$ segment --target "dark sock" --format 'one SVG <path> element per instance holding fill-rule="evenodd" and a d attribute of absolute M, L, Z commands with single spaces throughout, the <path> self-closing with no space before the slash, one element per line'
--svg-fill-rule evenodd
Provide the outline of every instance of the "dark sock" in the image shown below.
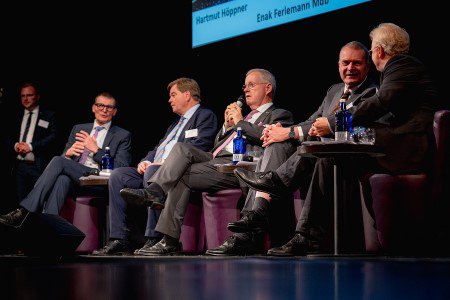
<path fill-rule="evenodd" d="M 165 193 L 161 186 L 156 183 L 152 182 L 148 187 L 147 190 L 153 191 L 162 195 L 165 195 Z"/>
<path fill-rule="evenodd" d="M 165 239 L 167 245 L 172 246 L 177 246 L 179 242 L 180 241 L 176 238 L 170 237 L 172 236 L 164 235 L 164 239 Z"/>
<path fill-rule="evenodd" d="M 262 197 L 256 197 L 254 201 L 253 207 L 252 210 L 257 211 L 260 213 L 266 214 L 269 208 L 270 203 L 269 202 L 269 201 Z"/>

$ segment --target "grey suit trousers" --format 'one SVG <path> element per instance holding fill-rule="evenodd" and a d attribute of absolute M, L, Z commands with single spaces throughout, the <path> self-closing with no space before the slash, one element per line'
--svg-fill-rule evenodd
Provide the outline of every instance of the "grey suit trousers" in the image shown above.
<path fill-rule="evenodd" d="M 221 173 L 216 170 L 215 164 L 231 163 L 231 156 L 212 158 L 212 154 L 198 149 L 191 145 L 183 143 L 176 143 L 164 163 L 150 180 L 162 187 L 167 196 L 165 207 L 162 211 L 156 227 L 156 231 L 175 238 L 179 238 L 184 217 L 192 190 L 212 193 L 229 188 L 239 188 L 239 183 L 234 174 L 225 173 Z"/>

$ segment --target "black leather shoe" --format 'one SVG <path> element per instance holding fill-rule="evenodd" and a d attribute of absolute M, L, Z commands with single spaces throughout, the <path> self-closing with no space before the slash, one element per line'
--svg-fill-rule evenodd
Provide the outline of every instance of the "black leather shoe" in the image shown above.
<path fill-rule="evenodd" d="M 162 239 L 153 246 L 146 249 L 141 248 L 139 254 L 141 256 L 160 256 L 176 254 L 181 252 L 182 250 L 182 243 L 177 240 L 173 241 L 175 240 L 166 236 L 165 235 Z"/>
<path fill-rule="evenodd" d="M 284 245 L 276 248 L 272 248 L 268 250 L 267 255 L 276 256 L 303 256 L 309 253 L 318 253 L 320 246 L 318 242 L 314 242 L 301 235 L 300 233 L 296 233 L 292 239 Z"/>
<path fill-rule="evenodd" d="M 205 255 L 220 256 L 244 255 L 252 255 L 260 253 L 260 249 L 259 245 L 250 239 L 242 239 L 234 235 L 227 238 L 223 244 L 216 248 L 210 249 L 206 251 Z"/>
<path fill-rule="evenodd" d="M 235 222 L 229 223 L 227 227 L 231 232 L 236 232 L 238 233 L 255 231 L 259 232 L 263 232 L 267 231 L 268 227 L 268 219 L 267 215 L 263 212 L 257 211 L 248 211 L 241 219 Z"/>
<path fill-rule="evenodd" d="M 117 255 L 131 255 L 134 249 L 133 248 L 130 242 L 126 240 L 112 240 L 114 241 L 109 241 L 103 248 L 96 250 L 92 251 L 92 255 L 100 256 Z"/>
<path fill-rule="evenodd" d="M 120 194 L 127 203 L 134 205 L 141 206 L 145 206 L 157 209 L 161 209 L 164 208 L 165 195 L 155 191 L 148 189 L 138 189 L 124 188 L 120 190 Z"/>
<path fill-rule="evenodd" d="M 147 240 L 142 248 L 137 249 L 134 251 L 134 255 L 146 255 L 142 253 L 144 253 L 149 252 L 147 251 L 161 240 L 158 238 L 151 238 Z"/>
<path fill-rule="evenodd" d="M 272 171 L 266 172 L 255 172 L 247 170 L 243 168 L 238 168 L 234 170 L 234 174 L 243 182 L 255 190 L 268 193 L 275 197 L 283 197 L 289 194 L 289 189 L 283 184 L 281 180 L 276 173 Z"/>
<path fill-rule="evenodd" d="M 25 209 L 23 208 L 19 208 L 5 215 L 1 215 L 0 218 L 0 223 L 4 224 L 4 225 L 16 227 L 20 227 L 25 219 L 29 212 Z"/>

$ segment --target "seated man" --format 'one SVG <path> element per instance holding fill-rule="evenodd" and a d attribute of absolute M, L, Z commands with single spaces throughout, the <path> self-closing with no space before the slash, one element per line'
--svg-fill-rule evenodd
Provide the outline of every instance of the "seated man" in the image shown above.
<path fill-rule="evenodd" d="M 371 79 L 367 77 L 370 67 L 370 58 L 367 48 L 355 40 L 344 45 L 340 50 L 338 67 L 342 83 L 334 84 L 329 88 L 325 97 L 318 109 L 305 121 L 293 126 L 285 128 L 279 124 L 271 125 L 265 128 L 263 136 L 265 150 L 262 158 L 263 162 L 272 159 L 274 153 L 280 153 L 279 145 L 289 140 L 303 141 L 312 137 L 316 136 L 316 131 L 320 131 L 322 137 L 333 137 L 333 132 L 335 121 L 334 115 L 339 105 L 339 98 L 347 96 L 347 106 L 356 105 L 364 97 L 373 95 L 376 91 L 376 86 Z M 234 255 L 249 252 L 244 249 L 259 248 L 263 245 L 252 245 L 251 240 L 245 237 L 250 232 L 264 232 L 269 231 L 272 244 L 278 237 L 291 232 L 284 232 L 288 229 L 278 226 L 293 212 L 292 194 L 297 187 L 279 194 L 270 194 L 258 191 L 254 203 L 239 221 L 230 223 L 228 229 L 235 233 L 220 246 L 214 249 L 209 249 L 205 254 L 214 255 Z M 306 190 L 311 179 L 311 174 L 314 167 L 315 159 L 303 158 L 295 162 L 299 164 L 294 168 L 298 171 L 299 186 Z M 295 148 L 287 153 L 286 161 L 291 155 L 298 158 Z M 312 127 L 312 123 L 316 123 L 317 127 Z M 285 199 L 273 199 L 281 197 Z M 319 125 L 318 119 L 322 120 Z M 242 174 L 239 170 L 238 175 Z"/>
<path fill-rule="evenodd" d="M 93 252 L 94 255 L 108 255 L 131 254 L 136 247 L 130 239 L 131 224 L 129 224 L 130 217 L 127 211 L 127 205 L 118 192 L 123 188 L 136 188 L 149 187 L 147 182 L 166 159 L 175 143 L 180 142 L 186 143 L 204 151 L 208 151 L 212 148 L 217 130 L 217 116 L 210 110 L 200 105 L 201 97 L 200 88 L 195 80 L 188 78 L 179 78 L 169 83 L 167 87 L 169 94 L 169 102 L 173 112 L 179 116 L 169 127 L 161 140 L 140 162 L 137 167 L 123 167 L 114 169 L 109 180 L 109 201 L 110 241 L 106 246 Z M 155 232 L 155 227 L 161 211 L 148 208 L 147 217 L 147 226 L 145 235 L 148 239 L 142 249 L 134 253 L 138 255 L 158 242 L 161 238 L 159 233 Z"/>
<path fill-rule="evenodd" d="M 50 162 L 31 191 L 20 203 L 19 208 L 5 215 L 0 215 L 0 223 L 11 226 L 20 226 L 29 212 L 42 212 L 50 214 L 59 215 L 67 196 L 72 188 L 79 184 L 79 178 L 93 169 L 100 169 L 101 159 L 105 152 L 105 147 L 109 147 L 116 167 L 128 166 L 131 161 L 131 133 L 112 124 L 112 118 L 117 112 L 117 102 L 113 96 L 108 93 L 101 93 L 96 97 L 92 108 L 95 118 L 94 122 L 75 125 L 72 129 L 65 150 L 61 156 L 55 156 Z"/>
<path fill-rule="evenodd" d="M 363 164 L 359 163 L 350 164 L 346 167 L 352 167 L 354 178 L 363 173 L 378 173 L 405 174 L 420 173 L 426 170 L 431 162 L 434 145 L 434 137 L 432 131 L 434 112 L 441 107 L 436 89 L 423 64 L 415 58 L 407 54 L 409 50 L 409 35 L 403 28 L 391 23 L 382 23 L 370 32 L 372 60 L 378 71 L 382 72 L 381 86 L 375 95 L 365 98 L 361 103 L 350 108 L 353 115 L 353 124 L 376 128 L 377 137 L 375 144 L 385 150 L 386 155 L 375 159 L 368 159 Z M 333 160 L 321 158 L 317 160 L 303 209 L 293 238 L 283 246 L 270 249 L 267 255 L 284 256 L 304 255 L 309 252 L 319 250 L 323 244 L 323 239 L 330 226 L 333 198 Z M 298 162 L 302 160 L 298 155 L 294 155 L 276 171 L 263 174 L 248 173 L 238 169 L 238 177 L 251 187 L 272 194 L 281 194 L 289 188 L 298 185 Z"/>
<path fill-rule="evenodd" d="M 271 124 L 279 122 L 284 125 L 289 125 L 293 123 L 291 113 L 285 110 L 275 108 L 272 102 L 276 88 L 276 82 L 274 76 L 265 69 L 253 69 L 247 72 L 243 88 L 246 96 L 246 103 L 252 110 L 244 119 L 240 106 L 235 103 L 229 104 L 225 112 L 225 122 L 222 130 L 218 133 L 213 154 L 199 150 L 191 145 L 177 142 L 165 162 L 150 180 L 151 184 L 145 189 L 123 189 L 120 194 L 130 203 L 147 206 L 164 207 L 155 230 L 163 234 L 163 239 L 152 247 L 146 250 L 145 255 L 164 255 L 178 252 L 182 250 L 182 246 L 179 242 L 181 227 L 191 191 L 203 191 L 212 193 L 225 189 L 239 187 L 238 179 L 232 174 L 218 172 L 215 165 L 232 162 L 232 141 L 237 127 L 241 127 L 243 134 L 247 139 L 248 146 L 254 149 L 261 149 L 262 142 L 260 138 L 265 124 Z"/>

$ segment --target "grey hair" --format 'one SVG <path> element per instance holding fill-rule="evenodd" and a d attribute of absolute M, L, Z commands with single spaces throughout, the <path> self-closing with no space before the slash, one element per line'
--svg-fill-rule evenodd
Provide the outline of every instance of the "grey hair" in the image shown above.
<path fill-rule="evenodd" d="M 345 44 L 345 45 L 341 47 L 341 50 L 347 47 L 352 49 L 365 51 L 364 52 L 365 58 L 367 64 L 370 64 L 371 60 L 371 58 L 369 54 L 369 52 L 366 46 L 360 42 L 356 41 L 352 41 Z"/>
<path fill-rule="evenodd" d="M 372 41 L 376 44 L 381 46 L 388 55 L 403 54 L 407 54 L 409 51 L 410 43 L 410 39 L 409 35 L 406 30 L 393 23 L 381 23 L 370 32 L 370 37 Z"/>
<path fill-rule="evenodd" d="M 259 68 L 255 68 L 250 70 L 246 73 L 246 77 L 250 74 L 254 72 L 255 72 L 259 73 L 261 80 L 262 80 L 271 84 L 272 86 L 272 98 L 274 98 L 276 91 L 276 80 L 274 75 L 270 72 L 264 69 Z"/>

